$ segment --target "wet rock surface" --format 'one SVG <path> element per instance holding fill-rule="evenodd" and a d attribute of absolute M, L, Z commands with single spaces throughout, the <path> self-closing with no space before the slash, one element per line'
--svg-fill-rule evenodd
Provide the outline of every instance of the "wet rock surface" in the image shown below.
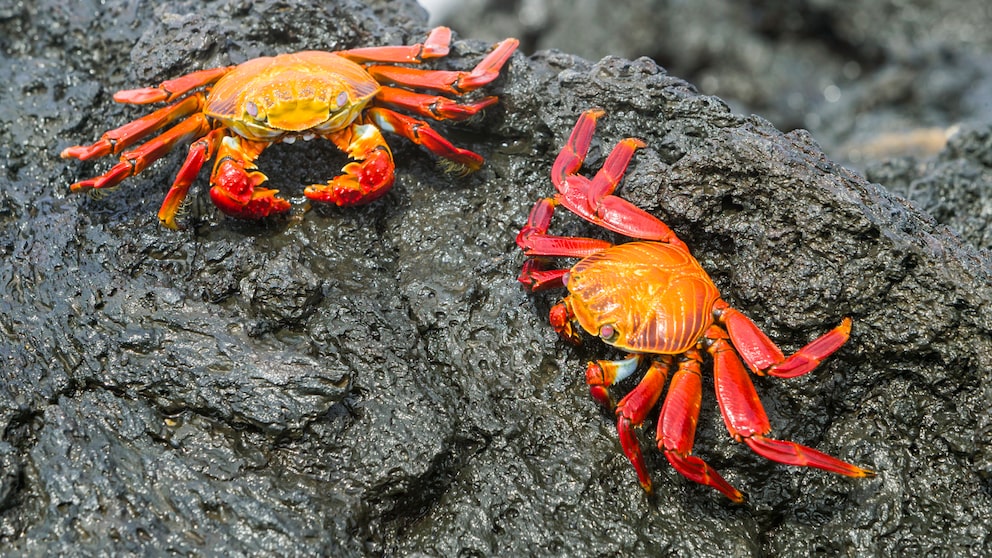
<path fill-rule="evenodd" d="M 110 101 L 114 90 L 155 83 L 182 73 L 279 52 L 414 42 L 426 35 L 426 15 L 412 2 L 261 2 L 63 3 L 43 1 L 0 7 L 0 124 L 0 351 L 4 381 L 0 385 L 0 538 L 5 549 L 20 554 L 415 555 L 829 555 L 982 554 L 990 553 L 992 295 L 984 205 L 931 193 L 981 192 L 988 179 L 988 129 L 976 125 L 935 160 L 875 161 L 868 179 L 833 162 L 804 130 L 784 133 L 759 116 L 743 116 L 647 59 L 608 57 L 595 63 L 558 51 L 518 53 L 491 89 L 502 104 L 468 126 L 440 126 L 455 142 L 486 155 L 488 165 L 466 179 L 445 175 L 428 153 L 390 137 L 398 167 L 396 188 L 382 200 L 360 209 L 318 208 L 262 224 L 225 219 L 208 203 L 201 176 L 179 233 L 160 228 L 155 215 L 182 150 L 100 199 L 67 194 L 67 185 L 110 165 L 59 160 L 58 152 L 144 113 Z M 805 443 L 879 472 L 877 479 L 857 480 L 771 464 L 728 439 L 711 393 L 704 396 L 696 451 L 749 495 L 740 507 L 674 474 L 658 451 L 646 451 L 657 494 L 645 497 L 616 440 L 612 418 L 590 400 L 581 373 L 586 359 L 618 356 L 594 341 L 577 350 L 559 341 L 545 320 L 554 295 L 527 295 L 514 281 L 523 259 L 513 241 L 534 200 L 552 193 L 548 169 L 580 112 L 593 105 L 606 109 L 588 163 L 595 170 L 613 143 L 628 135 L 645 139 L 623 184 L 623 196 L 664 219 L 689 246 L 729 300 L 790 351 L 849 315 L 855 320 L 852 340 L 815 372 L 791 381 L 755 380 L 777 436 Z M 271 147 L 258 162 L 276 187 L 302 205 L 302 185 L 335 175 L 346 159 L 331 146 L 312 143 Z M 490 43 L 459 38 L 440 68 L 471 68 Z M 616 238 L 563 213 L 554 224 L 561 233 Z M 900 197 L 916 187 L 919 206 Z M 650 449 L 651 420 L 642 439 Z"/>

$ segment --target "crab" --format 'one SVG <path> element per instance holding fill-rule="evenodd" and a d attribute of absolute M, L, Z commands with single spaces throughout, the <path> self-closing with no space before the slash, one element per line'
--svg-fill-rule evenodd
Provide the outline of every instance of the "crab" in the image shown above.
<path fill-rule="evenodd" d="M 253 59 L 234 66 L 197 71 L 153 87 L 118 91 L 113 100 L 129 104 L 172 103 L 159 110 L 108 132 L 92 145 L 67 147 L 60 157 L 84 160 L 122 152 L 119 163 L 100 176 L 71 184 L 72 192 L 109 188 L 140 172 L 179 144 L 190 144 L 189 151 L 158 213 L 164 226 L 176 229 L 176 213 L 205 161 L 217 158 L 210 177 L 212 201 L 225 213 L 238 218 L 257 219 L 290 211 L 290 203 L 277 195 L 277 190 L 260 187 L 267 177 L 258 170 L 254 162 L 270 143 L 326 138 L 353 159 L 339 175 L 325 184 L 308 185 L 303 194 L 310 200 L 346 206 L 364 204 L 382 197 L 394 183 L 394 162 L 380 130 L 399 134 L 435 153 L 453 171 L 469 172 L 479 169 L 484 159 L 474 152 L 454 146 L 426 122 L 394 110 L 398 109 L 435 120 L 467 120 L 498 101 L 494 95 L 470 102 L 455 101 L 441 94 L 461 96 L 492 82 L 518 46 L 517 39 L 502 40 L 470 71 L 439 71 L 411 68 L 395 64 L 415 64 L 447 55 L 452 32 L 447 27 L 434 28 L 423 43 L 407 46 L 384 46 L 328 52 L 306 51 Z M 143 138 L 168 127 L 165 131 L 134 149 L 124 151 Z"/>
<path fill-rule="evenodd" d="M 850 318 L 787 357 L 750 319 L 724 301 L 713 282 L 688 249 L 665 223 L 614 193 L 636 149 L 646 144 L 633 138 L 621 140 L 592 179 L 578 174 L 589 148 L 601 110 L 592 108 L 580 116 L 568 141 L 556 159 L 551 174 L 557 193 L 536 203 L 516 241 L 528 257 L 518 280 L 531 292 L 562 286 L 570 293 L 550 310 L 549 321 L 562 338 L 577 345 L 583 339 L 582 331 L 631 355 L 624 359 L 589 361 L 585 377 L 593 398 L 605 406 L 614 406 L 608 388 L 637 372 L 643 361 L 650 361 L 638 385 L 615 405 L 620 443 L 646 493 L 652 493 L 652 484 L 636 434 L 662 395 L 668 374 L 674 370 L 657 422 L 657 444 L 675 470 L 690 480 L 716 489 L 732 501 L 741 503 L 745 496 L 702 459 L 692 454 L 701 398 L 703 354 L 711 355 L 716 397 L 726 426 L 732 438 L 768 459 L 784 464 L 813 467 L 851 477 L 871 477 L 874 473 L 798 443 L 770 438 L 771 425 L 741 359 L 753 373 L 791 379 L 809 372 L 848 340 L 851 326 Z M 558 204 L 596 225 L 639 240 L 614 245 L 604 240 L 547 234 Z M 547 257 L 581 258 L 572 267 L 563 269 L 545 269 Z"/>

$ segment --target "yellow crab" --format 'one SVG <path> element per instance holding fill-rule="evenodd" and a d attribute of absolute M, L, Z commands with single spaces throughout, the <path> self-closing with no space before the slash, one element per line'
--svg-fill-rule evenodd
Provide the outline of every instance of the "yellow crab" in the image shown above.
<path fill-rule="evenodd" d="M 167 227 L 176 229 L 175 215 L 204 162 L 217 157 L 210 179 L 212 200 L 225 213 L 239 218 L 256 219 L 290 210 L 290 204 L 273 190 L 259 187 L 267 178 L 253 163 L 270 143 L 326 138 L 355 160 L 344 167 L 343 173 L 324 184 L 310 185 L 304 192 L 310 200 L 353 206 L 378 199 L 390 189 L 395 178 L 392 156 L 380 130 L 397 133 L 431 151 L 464 173 L 479 169 L 484 159 L 476 153 L 454 146 L 426 122 L 393 110 L 400 109 L 436 120 L 465 120 L 499 100 L 492 96 L 465 103 L 446 98 L 442 93 L 461 96 L 493 81 L 518 45 L 517 39 L 507 39 L 497 44 L 472 71 L 434 71 L 392 65 L 418 63 L 448 54 L 451 31 L 439 26 L 419 45 L 360 48 L 333 52 L 307 51 L 254 59 L 235 66 L 197 71 L 150 88 L 120 91 L 113 96 L 115 101 L 134 104 L 168 102 L 172 104 L 109 132 L 91 145 L 65 148 L 60 156 L 82 160 L 119 153 L 162 128 L 172 127 L 136 148 L 122 153 L 118 164 L 100 176 L 72 184 L 71 191 L 109 188 L 138 173 L 179 144 L 191 144 L 186 158 L 160 210 L 158 219 Z"/>

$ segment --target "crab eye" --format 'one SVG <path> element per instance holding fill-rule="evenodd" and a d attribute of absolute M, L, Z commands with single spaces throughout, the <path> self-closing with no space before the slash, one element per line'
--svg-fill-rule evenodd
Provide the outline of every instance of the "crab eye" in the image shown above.
<path fill-rule="evenodd" d="M 615 329 L 612 325 L 609 324 L 601 326 L 599 333 L 600 338 L 607 342 L 612 341 L 616 339 L 618 334 Z"/>
<path fill-rule="evenodd" d="M 338 94 L 338 95 L 335 101 L 338 108 L 345 106 L 348 103 L 349 99 L 347 92 L 343 91 Z"/>
<path fill-rule="evenodd" d="M 259 119 L 259 111 L 257 106 L 253 101 L 248 101 L 245 106 L 245 111 L 253 118 Z"/>

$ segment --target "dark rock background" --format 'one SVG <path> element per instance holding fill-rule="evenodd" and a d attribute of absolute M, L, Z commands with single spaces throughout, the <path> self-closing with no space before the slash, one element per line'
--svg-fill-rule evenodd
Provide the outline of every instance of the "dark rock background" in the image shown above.
<path fill-rule="evenodd" d="M 892 18 L 886 3 L 788 3 L 786 8 L 723 9 L 720 24 L 689 29 L 705 19 L 670 10 L 650 52 L 611 50 L 642 35 L 613 30 L 613 43 L 594 39 L 603 25 L 571 25 L 570 34 L 605 50 L 536 51 L 536 31 L 493 87 L 502 104 L 468 127 L 441 127 L 458 143 L 485 154 L 488 166 L 464 180 L 441 173 L 430 155 L 399 139 L 390 140 L 398 163 L 397 187 L 380 202 L 358 209 L 318 208 L 262 224 L 225 219 L 207 201 L 200 178 L 181 233 L 159 228 L 155 213 L 183 155 L 180 151 L 100 199 L 67 194 L 67 184 L 110 166 L 59 160 L 57 153 L 143 113 L 111 102 L 112 92 L 264 54 L 418 41 L 428 29 L 426 12 L 408 2 L 57 2 L 44 0 L 0 5 L 0 290 L 0 547 L 10 554 L 454 555 L 983 555 L 991 552 L 992 324 L 988 227 L 991 156 L 986 34 L 956 46 L 949 28 L 987 30 L 988 7 L 978 2 L 919 8 L 912 17 Z M 755 380 L 778 436 L 803 442 L 880 472 L 875 480 L 858 480 L 772 464 L 727 439 L 713 396 L 705 395 L 696 450 L 750 496 L 740 507 L 675 475 L 657 451 L 647 450 L 658 493 L 646 498 L 619 447 L 611 418 L 590 400 L 580 374 L 586 359 L 614 355 L 594 342 L 579 350 L 560 343 L 545 321 L 553 295 L 528 296 L 514 282 L 523 259 L 512 241 L 534 200 L 550 193 L 549 167 L 580 111 L 595 104 L 607 110 L 588 161 L 594 170 L 613 143 L 629 134 L 646 140 L 623 186 L 623 196 L 665 219 L 691 247 L 725 295 L 789 350 L 851 315 L 855 324 L 851 341 L 814 373 L 792 381 Z M 329 145 L 273 146 L 259 162 L 274 184 L 300 202 L 303 184 L 333 176 L 345 159 Z M 949 143 L 898 156 L 852 145 L 877 147 L 878 132 L 957 128 Z M 466 29 L 440 67 L 471 68 L 491 41 Z M 815 95 L 779 97 L 789 83 L 811 86 L 847 74 L 840 101 L 816 108 Z M 556 230 L 585 236 L 605 233 L 562 214 Z M 864 106 L 879 107 L 876 125 L 856 125 Z M 771 57 L 748 67 L 749 46 Z M 859 165 L 869 179 L 833 161 Z M 859 60 L 858 74 L 839 59 Z"/>

